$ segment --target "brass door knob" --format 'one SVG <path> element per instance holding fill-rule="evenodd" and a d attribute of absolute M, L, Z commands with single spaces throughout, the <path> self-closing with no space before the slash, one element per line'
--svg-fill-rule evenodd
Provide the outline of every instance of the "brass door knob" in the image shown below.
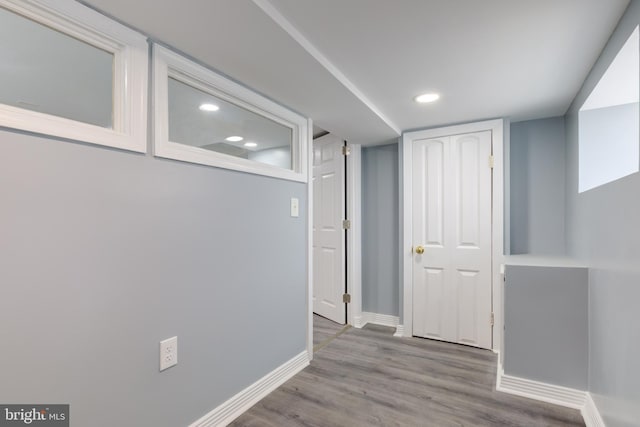
<path fill-rule="evenodd" d="M 424 247 L 422 246 L 418 246 L 415 248 L 415 252 L 418 254 L 423 254 L 424 252 Z"/>

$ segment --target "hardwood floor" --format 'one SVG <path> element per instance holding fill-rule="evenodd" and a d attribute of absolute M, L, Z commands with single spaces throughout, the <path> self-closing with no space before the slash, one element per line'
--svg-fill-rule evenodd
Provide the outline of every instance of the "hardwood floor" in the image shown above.
<path fill-rule="evenodd" d="M 280 387 L 237 419 L 231 426 L 263 426 L 272 427 L 295 426 L 343 426 L 347 427 L 370 426 L 569 426 L 585 426 L 578 411 L 564 408 L 495 391 L 496 357 L 492 352 L 464 346 L 416 338 L 394 338 L 392 328 L 369 325 L 362 329 L 350 328 L 316 352 L 310 366 Z M 318 323 L 325 331 L 332 325 Z"/>
<path fill-rule="evenodd" d="M 323 317 L 316 314 L 314 314 L 313 327 L 313 341 L 314 347 L 324 343 L 333 338 L 345 328 L 345 325 L 341 325 Z"/>

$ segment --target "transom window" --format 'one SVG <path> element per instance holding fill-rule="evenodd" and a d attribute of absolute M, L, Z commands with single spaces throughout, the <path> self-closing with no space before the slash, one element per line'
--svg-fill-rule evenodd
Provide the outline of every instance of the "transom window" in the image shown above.
<path fill-rule="evenodd" d="M 307 166 L 306 159 L 309 125 L 305 118 L 231 81 L 160 46 L 154 46 L 155 129 L 154 144 L 156 156 L 225 168 L 290 180 L 307 182 Z"/>
<path fill-rule="evenodd" d="M 34 0 L 29 2 L 14 0 L 0 0 L 0 96 L 0 126 L 23 130 L 141 152 L 146 151 L 146 88 L 148 63 L 147 42 L 143 36 L 74 1 L 66 0 Z"/>

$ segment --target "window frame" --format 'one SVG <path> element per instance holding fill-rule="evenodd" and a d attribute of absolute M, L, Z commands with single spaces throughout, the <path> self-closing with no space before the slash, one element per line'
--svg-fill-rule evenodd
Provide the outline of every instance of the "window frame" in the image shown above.
<path fill-rule="evenodd" d="M 0 126 L 99 145 L 143 153 L 147 151 L 147 92 L 148 70 L 148 45 L 146 37 L 73 0 L 0 0 L 0 7 L 107 52 L 113 54 L 113 116 L 112 129 L 83 122 L 0 103 Z"/>
<path fill-rule="evenodd" d="M 178 54 L 162 46 L 154 44 L 152 49 L 153 65 L 153 102 L 154 156 L 159 157 L 233 170 L 299 182 L 308 182 L 307 158 L 310 126 L 308 119 L 241 85 Z M 292 130 L 291 156 L 292 168 L 286 169 L 252 160 L 232 156 L 180 143 L 169 141 L 168 79 L 171 78 L 287 127 Z"/>

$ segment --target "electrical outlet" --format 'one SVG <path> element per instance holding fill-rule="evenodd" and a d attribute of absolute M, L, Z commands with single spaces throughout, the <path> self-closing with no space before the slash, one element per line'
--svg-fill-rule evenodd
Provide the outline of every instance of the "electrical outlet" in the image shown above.
<path fill-rule="evenodd" d="M 177 364 L 178 362 L 178 347 L 177 336 L 173 337 L 160 342 L 160 371 L 165 370 Z"/>

